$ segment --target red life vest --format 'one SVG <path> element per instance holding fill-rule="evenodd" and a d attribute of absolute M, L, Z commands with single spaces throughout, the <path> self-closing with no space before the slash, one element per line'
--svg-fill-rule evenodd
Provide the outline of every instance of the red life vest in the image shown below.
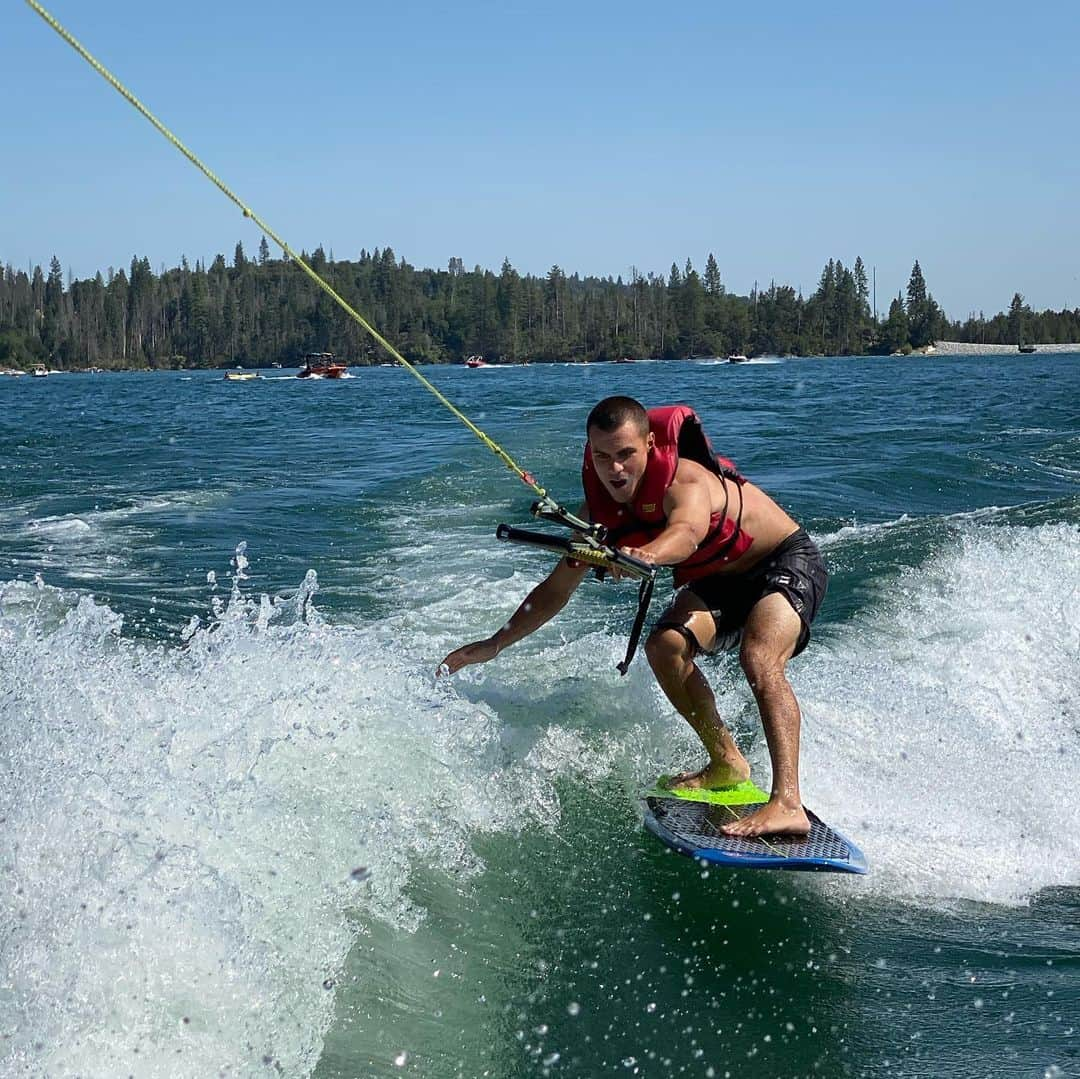
<path fill-rule="evenodd" d="M 738 515 L 734 521 L 727 516 L 727 500 L 723 510 L 712 514 L 708 534 L 691 556 L 673 567 L 675 586 L 715 573 L 718 567 L 735 561 L 750 548 L 754 539 L 741 527 L 743 478 L 732 462 L 715 454 L 695 412 L 684 404 L 647 410 L 654 441 L 637 493 L 629 504 L 619 503 L 610 495 L 597 474 L 588 443 L 585 447 L 582 471 L 582 481 L 591 522 L 604 524 L 608 530 L 608 542 L 615 546 L 641 546 L 656 538 L 668 525 L 663 506 L 665 496 L 674 479 L 680 457 L 696 461 L 718 476 L 736 482 L 740 500 Z"/>

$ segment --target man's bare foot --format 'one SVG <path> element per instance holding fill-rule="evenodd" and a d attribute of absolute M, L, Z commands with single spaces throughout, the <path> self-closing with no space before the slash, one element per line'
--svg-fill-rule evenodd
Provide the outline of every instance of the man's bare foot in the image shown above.
<path fill-rule="evenodd" d="M 767 835 L 791 835 L 806 836 L 810 830 L 810 823 L 805 811 L 800 804 L 791 805 L 777 800 L 770 800 L 765 806 L 751 814 L 722 827 L 721 832 L 726 835 L 751 837 Z"/>
<path fill-rule="evenodd" d="M 748 779 L 750 775 L 750 767 L 743 756 L 739 754 L 734 759 L 726 757 L 718 761 L 713 761 L 700 770 L 684 772 L 667 780 L 664 786 L 668 789 L 714 789 L 736 785 Z"/>

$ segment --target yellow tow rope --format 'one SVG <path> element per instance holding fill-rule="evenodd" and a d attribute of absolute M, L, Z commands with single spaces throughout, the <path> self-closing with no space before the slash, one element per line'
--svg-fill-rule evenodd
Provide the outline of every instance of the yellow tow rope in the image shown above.
<path fill-rule="evenodd" d="M 531 474 L 521 468 L 506 451 L 480 429 L 342 297 L 220 179 L 129 90 L 36 0 L 26 0 L 30 7 L 100 75 L 137 110 L 223 193 L 242 210 L 244 216 L 254 221 L 313 282 L 326 293 L 392 357 L 406 369 L 512 471 L 543 500 L 548 495 Z"/>

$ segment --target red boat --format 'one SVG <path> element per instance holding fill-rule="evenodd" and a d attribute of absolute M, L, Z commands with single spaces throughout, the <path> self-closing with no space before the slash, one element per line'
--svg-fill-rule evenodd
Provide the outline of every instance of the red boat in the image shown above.
<path fill-rule="evenodd" d="M 306 354 L 302 365 L 297 377 L 302 378 L 315 377 L 339 379 L 347 372 L 347 365 L 337 362 L 333 354 L 328 352 Z"/>
<path fill-rule="evenodd" d="M 466 366 L 470 368 L 478 368 L 490 366 L 480 355 L 471 355 L 464 361 Z"/>

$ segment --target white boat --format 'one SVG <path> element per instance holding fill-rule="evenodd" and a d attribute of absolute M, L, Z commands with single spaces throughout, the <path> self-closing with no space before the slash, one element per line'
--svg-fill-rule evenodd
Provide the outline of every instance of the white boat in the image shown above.
<path fill-rule="evenodd" d="M 45 365 L 40 363 L 32 365 L 31 374 L 34 377 L 48 377 L 49 372 Z"/>

